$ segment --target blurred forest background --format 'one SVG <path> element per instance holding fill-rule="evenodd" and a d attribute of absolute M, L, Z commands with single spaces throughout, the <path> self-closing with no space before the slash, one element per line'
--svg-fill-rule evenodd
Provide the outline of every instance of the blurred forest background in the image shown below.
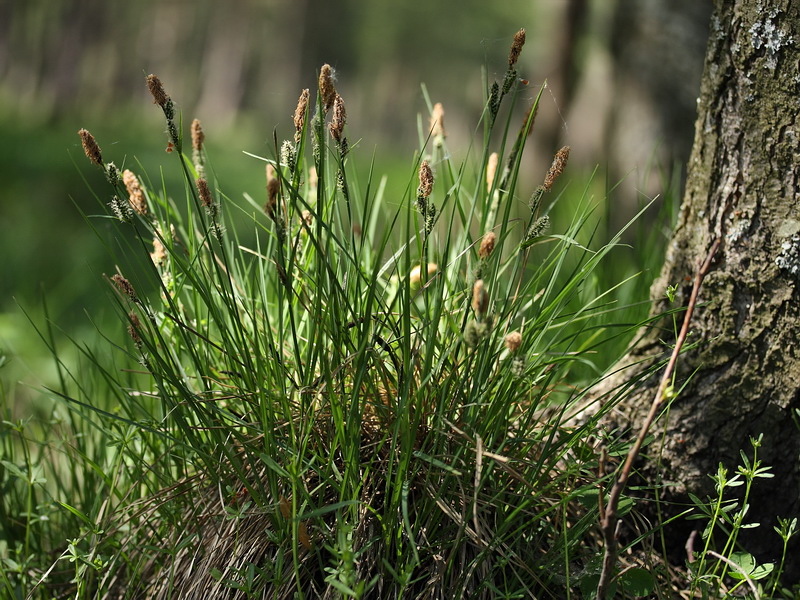
<path fill-rule="evenodd" d="M 317 69 L 325 62 L 336 68 L 338 89 L 346 101 L 350 140 L 360 140 L 361 164 L 367 167 L 374 151 L 378 173 L 389 173 L 390 184 L 405 185 L 417 139 L 417 114 L 428 115 L 420 85 L 425 83 L 433 102 L 443 102 L 449 146 L 455 154 L 468 143 L 483 106 L 482 67 L 490 80 L 503 76 L 512 35 L 525 26 L 528 40 L 518 68 L 534 97 L 545 78 L 548 84 L 536 123 L 528 166 L 532 181 L 541 179 L 555 150 L 565 143 L 573 146 L 569 177 L 577 179 L 599 164 L 603 186 L 625 178 L 615 193 L 613 217 L 625 223 L 645 196 L 662 193 L 673 172 L 681 172 L 690 150 L 711 3 L 697 0 L 445 0 L 422 2 L 383 0 L 172 0 L 0 0 L 0 253 L 0 353 L 12 359 L 0 374 L 18 397 L 36 394 L 19 380 L 38 386 L 53 376 L 43 345 L 22 311 L 43 322 L 42 298 L 46 296 L 51 320 L 79 339 L 92 328 L 90 319 L 102 321 L 108 303 L 101 275 L 115 270 L 102 244 L 80 215 L 101 213 L 101 205 L 82 179 L 102 190 L 102 175 L 84 159 L 76 132 L 84 126 L 95 134 L 107 160 L 140 164 L 155 179 L 167 145 L 161 112 L 154 107 L 143 82 L 147 73 L 158 73 L 187 123 L 196 115 L 204 124 L 210 156 L 223 191 L 264 196 L 263 165 L 241 151 L 269 156 L 273 131 L 286 138 L 300 88 L 315 86 Z M 101 230 L 106 222 L 96 218 L 91 224 Z"/>

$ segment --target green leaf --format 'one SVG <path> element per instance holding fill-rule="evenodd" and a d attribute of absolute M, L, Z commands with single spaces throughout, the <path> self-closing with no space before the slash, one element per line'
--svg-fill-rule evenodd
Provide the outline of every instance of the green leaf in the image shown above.
<path fill-rule="evenodd" d="M 15 464 L 5 460 L 0 460 L 0 464 L 1 464 L 14 476 L 20 479 L 27 481 L 27 475 Z"/>
<path fill-rule="evenodd" d="M 755 558 L 751 554 L 744 552 L 735 552 L 730 555 L 729 559 L 735 564 L 740 567 L 741 571 L 749 575 L 753 572 L 757 565 Z M 744 579 L 742 573 L 732 569 L 730 575 L 737 579 Z"/>
<path fill-rule="evenodd" d="M 63 502 L 56 500 L 56 503 L 76 516 L 87 524 L 93 531 L 95 527 L 95 523 L 86 515 L 76 508 Z"/>
<path fill-rule="evenodd" d="M 264 463 L 271 469 L 275 472 L 282 477 L 289 477 L 289 473 L 282 467 L 273 459 L 265 453 L 260 453 L 259 456 Z"/>
<path fill-rule="evenodd" d="M 622 573 L 619 578 L 619 584 L 624 591 L 635 596 L 648 596 L 652 593 L 655 584 L 654 579 L 651 573 L 645 569 L 641 568 L 633 568 Z"/>
<path fill-rule="evenodd" d="M 587 574 L 580 578 L 580 589 L 583 598 L 587 600 L 594 600 L 596 597 L 596 591 L 598 583 L 600 579 L 600 573 L 594 574 Z M 617 583 L 613 580 L 609 585 L 607 591 L 607 597 L 612 598 L 615 596 L 617 588 Z"/>
<path fill-rule="evenodd" d="M 429 463 L 434 466 L 446 471 L 456 476 L 461 476 L 462 474 L 460 471 L 441 461 L 431 456 L 422 453 L 418 451 L 414 451 L 413 454 L 415 457 Z"/>
<path fill-rule="evenodd" d="M 755 580 L 759 580 L 765 578 L 771 574 L 774 569 L 775 564 L 771 563 L 767 563 L 762 565 L 758 565 L 750 574 L 750 577 Z"/>

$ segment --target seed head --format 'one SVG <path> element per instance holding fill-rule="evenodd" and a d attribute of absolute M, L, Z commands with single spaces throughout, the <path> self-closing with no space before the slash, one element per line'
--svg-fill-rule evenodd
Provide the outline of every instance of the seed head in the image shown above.
<path fill-rule="evenodd" d="M 510 353 L 514 353 L 518 350 L 521 345 L 522 339 L 521 333 L 517 331 L 513 331 L 505 336 L 505 344 Z"/>
<path fill-rule="evenodd" d="M 472 320 L 474 321 L 469 321 L 465 327 L 464 334 L 464 339 L 468 346 L 475 347 L 488 335 L 489 329 L 488 323 L 483 322 L 479 322 Z"/>
<path fill-rule="evenodd" d="M 419 288 L 422 282 L 422 273 L 421 266 L 417 265 L 410 270 L 409 277 L 410 289 L 415 290 Z M 438 270 L 438 265 L 434 263 L 427 263 L 427 275 L 426 279 L 430 279 Z"/>
<path fill-rule="evenodd" d="M 329 125 L 329 129 L 332 136 L 338 143 L 342 143 L 342 135 L 346 119 L 346 113 L 344 103 L 342 97 L 336 93 L 333 105 L 333 116 Z"/>
<path fill-rule="evenodd" d="M 484 281 L 481 279 L 477 279 L 473 285 L 472 296 L 472 308 L 478 317 L 482 317 L 487 311 L 489 300 L 488 294 L 485 288 Z"/>
<path fill-rule="evenodd" d="M 164 109 L 167 105 L 170 99 L 164 90 L 163 85 L 158 77 L 153 74 L 151 74 L 146 77 L 146 82 L 149 90 L 154 99 L 154 103 L 159 105 Z"/>
<path fill-rule="evenodd" d="M 486 175 L 487 187 L 487 192 L 490 192 L 494 183 L 495 178 L 499 161 L 499 156 L 497 152 L 493 152 L 488 158 Z"/>
<path fill-rule="evenodd" d="M 284 140 L 281 146 L 280 153 L 280 157 L 281 163 L 287 166 L 290 172 L 294 172 L 296 165 L 296 150 L 294 144 L 289 140 Z"/>
<path fill-rule="evenodd" d="M 197 152 L 201 152 L 202 150 L 205 138 L 205 135 L 200 122 L 196 117 L 192 122 L 191 127 L 191 133 L 192 145 L 193 149 Z"/>
<path fill-rule="evenodd" d="M 89 158 L 91 162 L 98 166 L 103 167 L 101 151 L 92 134 L 87 130 L 82 128 L 78 131 L 85 154 Z"/>
<path fill-rule="evenodd" d="M 212 207 L 214 203 L 207 180 L 203 178 L 199 178 L 196 180 L 196 184 L 201 203 L 207 210 Z"/>
<path fill-rule="evenodd" d="M 309 89 L 303 89 L 298 100 L 293 119 L 296 132 L 295 137 L 295 142 L 299 143 L 306 117 L 309 100 Z"/>
<path fill-rule="evenodd" d="M 320 95 L 322 100 L 323 107 L 326 112 L 333 106 L 336 95 L 336 91 L 334 83 L 332 68 L 328 64 L 324 64 L 321 69 L 318 82 Z"/>
<path fill-rule="evenodd" d="M 130 204 L 125 204 L 115 195 L 109 204 L 112 211 L 117 219 L 122 222 L 128 223 L 132 221 L 134 213 Z"/>
<path fill-rule="evenodd" d="M 141 329 L 141 322 L 138 316 L 135 312 L 131 311 L 128 315 L 129 321 L 128 332 L 134 343 L 137 348 L 141 348 L 143 344 L 142 340 L 139 333 Z"/>
<path fill-rule="evenodd" d="M 526 241 L 532 240 L 540 236 L 549 228 L 550 224 L 550 219 L 548 215 L 544 215 L 536 220 L 531 226 L 528 231 L 526 235 Z"/>
<path fill-rule="evenodd" d="M 446 137 L 446 132 L 444 126 L 444 116 L 445 114 L 442 103 L 436 103 L 433 108 L 430 119 L 430 132 L 436 143 L 441 143 Z"/>
<path fill-rule="evenodd" d="M 275 169 L 271 164 L 267 164 L 266 170 L 267 184 L 267 202 L 265 206 L 265 212 L 274 220 L 276 217 L 276 211 L 278 196 L 280 188 L 280 183 L 278 179 L 275 175 Z"/>
<path fill-rule="evenodd" d="M 119 180 L 119 172 L 117 166 L 112 162 L 110 162 L 105 165 L 105 170 L 106 178 L 112 187 L 116 187 Z"/>
<path fill-rule="evenodd" d="M 132 285 L 126 278 L 119 274 L 114 274 L 111 279 L 120 291 L 130 298 L 130 300 L 137 303 L 137 295 Z"/>
<path fill-rule="evenodd" d="M 128 192 L 130 205 L 136 213 L 143 216 L 147 214 L 147 206 L 145 198 L 138 179 L 134 173 L 127 169 L 122 172 L 122 180 Z"/>
<path fill-rule="evenodd" d="M 499 110 L 501 97 L 500 96 L 500 89 L 499 84 L 495 81 L 492 85 L 490 90 L 489 107 L 491 119 L 492 123 L 496 117 Z"/>
<path fill-rule="evenodd" d="M 163 265 L 167 257 L 167 253 L 165 248 L 161 240 L 158 236 L 154 236 L 153 241 L 153 251 L 150 255 L 151 259 L 155 265 L 159 266 Z"/>
<path fill-rule="evenodd" d="M 428 198 L 431 194 L 434 181 L 432 170 L 427 160 L 426 160 L 421 163 L 419 170 L 419 180 L 418 197 L 424 198 Z"/>
<path fill-rule="evenodd" d="M 509 69 L 513 68 L 517 62 L 526 40 L 526 32 L 524 28 L 521 28 L 514 36 L 508 60 Z"/>
<path fill-rule="evenodd" d="M 541 199 L 545 191 L 544 186 L 540 185 L 536 189 L 533 193 L 529 201 L 528 205 L 531 213 L 535 215 L 539 207 Z"/>
<path fill-rule="evenodd" d="M 545 178 L 543 186 L 546 191 L 550 191 L 555 181 L 563 172 L 567 164 L 570 150 L 570 146 L 563 146 L 556 154 L 552 164 Z"/>
<path fill-rule="evenodd" d="M 483 237 L 479 249 L 478 254 L 480 258 L 485 260 L 491 255 L 494 250 L 496 242 L 496 235 L 493 231 L 488 231 Z"/>
<path fill-rule="evenodd" d="M 525 372 L 526 364 L 526 359 L 524 355 L 515 356 L 511 362 L 511 371 L 512 375 L 519 378 L 523 376 Z"/>

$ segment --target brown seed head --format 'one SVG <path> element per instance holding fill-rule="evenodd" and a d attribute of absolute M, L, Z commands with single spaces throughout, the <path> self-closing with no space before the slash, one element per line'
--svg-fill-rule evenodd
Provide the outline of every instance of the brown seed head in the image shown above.
<path fill-rule="evenodd" d="M 152 260 L 155 265 L 159 266 L 163 265 L 167 257 L 167 253 L 165 248 L 161 240 L 158 236 L 154 236 L 153 241 L 153 251 L 150 255 Z"/>
<path fill-rule="evenodd" d="M 127 329 L 129 334 L 137 348 L 141 348 L 143 343 L 139 331 L 141 328 L 141 322 L 138 316 L 135 312 L 131 311 L 128 316 L 130 321 Z"/>
<path fill-rule="evenodd" d="M 197 152 L 201 152 L 205 139 L 205 135 L 200 122 L 196 117 L 192 122 L 191 127 L 191 136 L 193 149 Z"/>
<path fill-rule="evenodd" d="M 570 150 L 570 146 L 563 146 L 556 154 L 552 164 L 545 178 L 543 186 L 546 191 L 550 191 L 555 181 L 563 172 L 567 164 Z"/>
<path fill-rule="evenodd" d="M 442 103 L 436 103 L 433 108 L 430 120 L 430 130 L 432 138 L 439 138 L 443 139 L 446 138 L 446 134 L 444 126 L 444 114 L 445 114 Z"/>
<path fill-rule="evenodd" d="M 214 203 L 207 180 L 203 178 L 199 178 L 196 180 L 196 184 L 201 202 L 204 208 L 209 209 L 213 206 Z"/>
<path fill-rule="evenodd" d="M 522 338 L 521 333 L 517 331 L 513 331 L 505 336 L 505 343 L 506 347 L 512 354 L 516 352 L 520 347 L 522 342 Z"/>
<path fill-rule="evenodd" d="M 322 101 L 323 107 L 326 112 L 332 107 L 336 96 L 336 91 L 333 79 L 333 75 L 332 68 L 327 63 L 321 67 L 319 78 L 319 90 Z"/>
<path fill-rule="evenodd" d="M 129 202 L 136 213 L 143 216 L 147 214 L 147 206 L 145 198 L 138 179 L 134 173 L 127 169 L 122 172 L 122 179 L 129 195 Z"/>
<path fill-rule="evenodd" d="M 304 210 L 302 213 L 302 219 L 306 226 L 310 227 L 313 223 L 313 214 L 308 210 Z"/>
<path fill-rule="evenodd" d="M 338 94 L 336 94 L 333 106 L 333 116 L 329 125 L 329 129 L 332 136 L 338 143 L 341 143 L 343 130 L 346 120 L 346 113 L 344 103 L 342 97 Z"/>
<path fill-rule="evenodd" d="M 137 300 L 137 296 L 135 290 L 130 282 L 126 278 L 119 274 L 114 274 L 111 279 L 120 291 L 129 297 L 130 300 L 136 302 Z"/>
<path fill-rule="evenodd" d="M 301 134 L 304 124 L 308 107 L 309 99 L 309 89 L 303 89 L 300 96 L 295 110 L 293 119 L 297 138 Z"/>
<path fill-rule="evenodd" d="M 151 74 L 146 77 L 146 82 L 149 90 L 154 99 L 154 103 L 164 108 L 169 100 L 169 97 L 164 90 L 163 85 L 158 77 L 153 74 Z"/>
<path fill-rule="evenodd" d="M 494 152 L 489 157 L 487 164 L 486 178 L 487 184 L 487 192 L 490 192 L 494 183 L 495 178 L 499 161 L 499 157 L 498 153 Z"/>
<path fill-rule="evenodd" d="M 478 252 L 479 258 L 484 259 L 488 258 L 494 250 L 496 242 L 496 234 L 491 231 L 486 232 L 482 239 Z"/>
<path fill-rule="evenodd" d="M 98 166 L 103 167 L 102 155 L 99 147 L 93 135 L 87 129 L 80 129 L 78 133 L 80 137 L 83 148 L 86 155 L 90 160 L 90 161 Z"/>
<path fill-rule="evenodd" d="M 417 265 L 412 268 L 409 274 L 409 282 L 412 289 L 417 289 L 422 282 L 423 278 L 422 270 L 420 265 Z M 438 265 L 434 263 L 427 263 L 427 270 L 426 268 L 427 275 L 426 280 L 431 278 L 438 270 Z"/>
<path fill-rule="evenodd" d="M 473 285 L 472 302 L 472 307 L 477 316 L 480 317 L 484 315 L 488 307 L 489 297 L 482 279 L 477 279 Z"/>
<path fill-rule="evenodd" d="M 421 163 L 419 170 L 419 181 L 418 196 L 425 198 L 429 197 L 432 191 L 434 179 L 432 170 L 427 160 L 426 160 Z"/>
<path fill-rule="evenodd" d="M 508 60 L 509 69 L 513 68 L 517 62 L 526 40 L 526 32 L 524 28 L 521 28 L 514 36 Z"/>

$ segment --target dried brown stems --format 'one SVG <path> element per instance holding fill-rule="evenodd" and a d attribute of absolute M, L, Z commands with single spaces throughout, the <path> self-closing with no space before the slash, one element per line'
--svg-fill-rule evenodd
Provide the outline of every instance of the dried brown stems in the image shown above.
<path fill-rule="evenodd" d="M 693 287 L 682 325 L 669 362 L 658 387 L 649 412 L 635 442 L 629 451 L 624 464 L 612 488 L 606 509 L 604 511 L 601 504 L 601 529 L 605 545 L 605 549 L 602 570 L 596 593 L 596 598 L 603 600 L 612 576 L 617 554 L 617 544 L 615 532 L 619 517 L 617 513 L 620 497 L 625 488 L 631 473 L 632 466 L 638 455 L 651 426 L 667 397 L 667 392 L 680 352 L 688 334 L 689 326 L 697 301 L 702 282 L 708 271 L 721 242 L 719 238 L 713 243 L 704 261 L 695 274 Z"/>

